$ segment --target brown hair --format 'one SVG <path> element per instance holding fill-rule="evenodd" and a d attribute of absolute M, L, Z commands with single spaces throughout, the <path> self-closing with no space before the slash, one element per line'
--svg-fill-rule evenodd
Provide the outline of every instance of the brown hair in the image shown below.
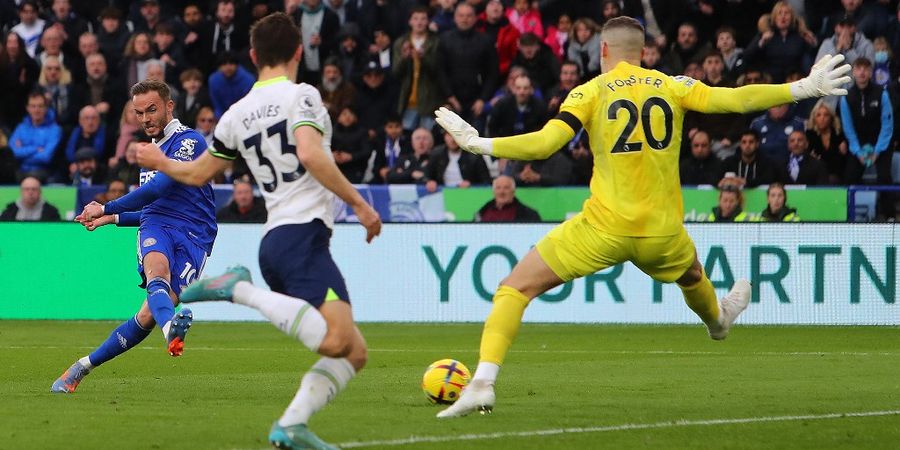
<path fill-rule="evenodd" d="M 152 91 L 157 92 L 164 103 L 169 101 L 171 97 L 170 91 L 168 85 L 164 82 L 152 80 L 145 80 L 137 83 L 131 87 L 130 92 L 132 97 L 139 95 L 146 94 Z"/>
<path fill-rule="evenodd" d="M 194 68 L 190 68 L 185 70 L 180 74 L 179 79 L 180 82 L 183 83 L 189 80 L 194 79 L 200 80 L 202 83 L 203 79 L 203 74 L 198 69 Z"/>
<path fill-rule="evenodd" d="M 287 62 L 292 58 L 301 43 L 301 36 L 300 31 L 289 16 L 279 12 L 265 17 L 252 26 L 250 34 L 251 47 L 255 50 L 258 67 L 274 67 Z"/>

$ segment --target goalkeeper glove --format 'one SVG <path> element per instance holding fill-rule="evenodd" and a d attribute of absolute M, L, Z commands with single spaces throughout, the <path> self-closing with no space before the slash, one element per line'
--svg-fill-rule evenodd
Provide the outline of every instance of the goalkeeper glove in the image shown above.
<path fill-rule="evenodd" d="M 847 74 L 851 71 L 850 65 L 846 64 L 839 65 L 844 61 L 844 56 L 839 54 L 834 56 L 826 55 L 815 64 L 806 78 L 790 83 L 790 91 L 794 101 L 810 98 L 816 98 L 831 95 L 847 95 L 847 89 L 842 87 L 852 80 Z"/>
<path fill-rule="evenodd" d="M 435 111 L 436 122 L 449 133 L 460 147 L 465 151 L 476 154 L 492 154 L 492 144 L 490 139 L 479 137 L 477 130 L 455 113 L 444 106 Z"/>

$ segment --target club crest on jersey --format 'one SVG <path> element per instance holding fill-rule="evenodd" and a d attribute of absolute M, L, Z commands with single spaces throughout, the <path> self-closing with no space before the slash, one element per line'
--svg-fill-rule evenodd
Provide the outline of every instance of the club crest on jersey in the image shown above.
<path fill-rule="evenodd" d="M 146 239 L 142 242 L 142 246 L 146 248 L 155 245 L 157 242 L 155 238 L 150 237 Z"/>
<path fill-rule="evenodd" d="M 174 157 L 176 159 L 192 161 L 193 159 L 195 145 L 199 142 L 195 139 L 187 138 L 181 141 L 181 147 L 175 152 Z"/>

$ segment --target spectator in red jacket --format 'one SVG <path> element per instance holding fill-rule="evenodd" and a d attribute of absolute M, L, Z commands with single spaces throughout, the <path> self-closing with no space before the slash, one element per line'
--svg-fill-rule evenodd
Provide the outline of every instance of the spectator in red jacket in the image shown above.
<path fill-rule="evenodd" d="M 479 17 L 479 23 L 477 29 L 490 37 L 492 41 L 496 43 L 496 50 L 498 55 L 500 76 L 501 78 L 506 77 L 512 61 L 516 56 L 518 49 L 518 41 L 520 34 L 519 30 L 511 24 L 504 14 L 503 5 L 500 0 L 490 0 L 487 4 L 484 11 Z"/>

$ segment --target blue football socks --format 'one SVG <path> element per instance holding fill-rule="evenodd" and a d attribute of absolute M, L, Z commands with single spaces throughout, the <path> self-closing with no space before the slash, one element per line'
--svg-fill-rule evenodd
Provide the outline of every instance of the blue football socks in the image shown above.
<path fill-rule="evenodd" d="M 171 288 L 168 282 L 164 278 L 157 277 L 150 280 L 147 284 L 147 289 L 148 295 L 147 300 L 151 313 L 157 324 L 161 329 L 169 323 L 174 315 L 174 306 L 170 297 Z"/>
<path fill-rule="evenodd" d="M 152 329 L 145 329 L 140 326 L 135 316 L 120 324 L 102 344 L 88 356 L 90 362 L 93 367 L 98 366 L 114 358 L 140 343 L 151 333 Z"/>

